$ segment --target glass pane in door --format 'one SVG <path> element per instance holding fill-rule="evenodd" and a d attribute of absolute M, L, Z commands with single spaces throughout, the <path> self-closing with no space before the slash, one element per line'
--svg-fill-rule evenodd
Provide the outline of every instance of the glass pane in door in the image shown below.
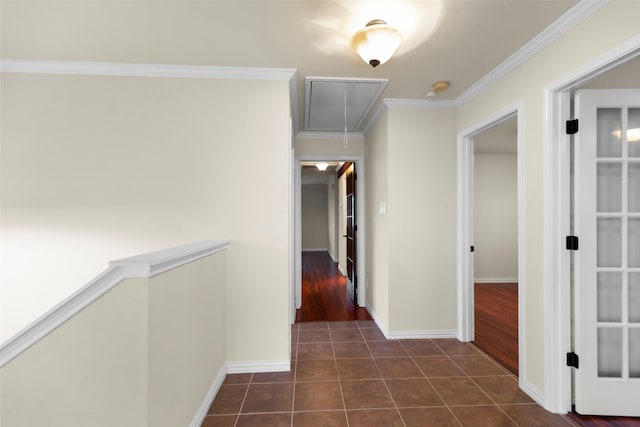
<path fill-rule="evenodd" d="M 629 322 L 634 323 L 640 323 L 640 273 L 631 272 L 633 273 L 629 273 L 629 299 L 628 304 L 629 318 Z"/>
<path fill-rule="evenodd" d="M 621 157 L 621 144 L 620 135 L 622 123 L 622 110 L 618 108 L 597 108 L 597 157 Z"/>
<path fill-rule="evenodd" d="M 640 267 L 640 218 L 628 218 L 628 265 L 633 268 Z"/>
<path fill-rule="evenodd" d="M 622 163 L 598 163 L 597 168 L 597 212 L 620 212 L 622 208 Z"/>
<path fill-rule="evenodd" d="M 598 377 L 622 377 L 622 328 L 599 327 L 597 336 L 598 370 Z"/>
<path fill-rule="evenodd" d="M 640 328 L 629 328 L 629 378 L 640 378 Z"/>
<path fill-rule="evenodd" d="M 627 133 L 628 153 L 629 157 L 640 157 L 640 108 L 629 108 L 628 112 L 628 129 Z"/>
<path fill-rule="evenodd" d="M 597 267 L 621 267 L 622 263 L 621 257 L 622 241 L 622 221 L 618 218 L 597 218 Z"/>
<path fill-rule="evenodd" d="M 597 284 L 597 322 L 620 322 L 622 319 L 622 277 L 621 273 L 598 273 Z"/>
<path fill-rule="evenodd" d="M 640 212 L 640 162 L 628 162 L 628 208 L 629 212 L 635 213 Z"/>

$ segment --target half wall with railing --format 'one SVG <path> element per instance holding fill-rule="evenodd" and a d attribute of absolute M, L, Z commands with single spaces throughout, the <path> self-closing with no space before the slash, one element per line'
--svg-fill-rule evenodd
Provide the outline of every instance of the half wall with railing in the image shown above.
<path fill-rule="evenodd" d="M 109 268 L 84 287 L 0 347 L 0 424 L 4 427 L 31 426 L 136 426 L 199 426 L 226 373 L 225 276 L 225 263 L 228 241 L 204 241 L 110 262 Z"/>

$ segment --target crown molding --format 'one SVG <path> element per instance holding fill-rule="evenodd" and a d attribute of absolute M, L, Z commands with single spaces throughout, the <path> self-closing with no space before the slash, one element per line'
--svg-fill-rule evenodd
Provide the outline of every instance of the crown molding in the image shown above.
<path fill-rule="evenodd" d="M 90 304 L 124 280 L 131 278 L 147 278 L 207 256 L 228 249 L 229 241 L 203 241 L 164 250 L 113 261 L 109 264 L 109 268 L 104 271 L 90 282 L 34 322 L 12 337 L 0 346 L 0 367 L 2 367 Z"/>
<path fill-rule="evenodd" d="M 387 111 L 388 107 L 384 99 L 380 102 L 371 115 L 364 128 L 363 129 L 362 134 L 366 137 L 371 131 L 374 126 L 386 111 Z"/>
<path fill-rule="evenodd" d="M 395 98 L 385 98 L 380 102 L 368 121 L 362 132 L 363 136 L 367 136 L 382 115 L 389 109 L 403 108 L 416 109 L 454 109 L 458 107 L 457 101 L 451 100 L 403 99 Z"/>
<path fill-rule="evenodd" d="M 115 63 L 103 62 L 63 61 L 29 60 L 3 58 L 0 62 L 0 72 L 5 73 L 61 74 L 74 75 L 126 76 L 133 77 L 161 77 L 184 78 L 251 80 L 272 80 L 291 81 L 296 75 L 296 69 L 261 68 L 241 67 L 202 66 L 190 65 L 156 64 Z"/>
<path fill-rule="evenodd" d="M 455 109 L 459 105 L 453 100 L 439 100 L 417 99 L 408 99 L 386 98 L 383 101 L 389 109 L 396 108 L 430 109 Z"/>
<path fill-rule="evenodd" d="M 296 140 L 301 139 L 333 139 L 344 140 L 344 132 L 333 132 L 311 131 L 299 131 L 296 135 Z M 347 132 L 347 137 L 350 139 L 364 139 L 363 133 L 350 131 L 351 132 Z"/>
<path fill-rule="evenodd" d="M 472 99 L 480 93 L 485 90 L 533 56 L 602 7 L 610 0 L 582 0 L 569 10 L 503 62 L 479 80 L 454 100 L 459 107 Z"/>

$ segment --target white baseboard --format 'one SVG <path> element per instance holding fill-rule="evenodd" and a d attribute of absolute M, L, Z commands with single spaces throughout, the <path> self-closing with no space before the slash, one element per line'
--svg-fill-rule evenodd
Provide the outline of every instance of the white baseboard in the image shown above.
<path fill-rule="evenodd" d="M 224 364 L 219 373 L 216 377 L 213 383 L 205 397 L 195 416 L 189 425 L 189 427 L 200 427 L 204 420 L 213 401 L 225 379 L 227 372 L 226 366 Z"/>
<path fill-rule="evenodd" d="M 518 278 L 516 277 L 507 277 L 489 278 L 483 277 L 485 278 L 476 278 L 474 279 L 474 283 L 518 283 Z"/>
<path fill-rule="evenodd" d="M 543 407 L 544 407 L 544 393 L 536 387 L 530 383 L 525 379 L 521 383 L 521 387 L 522 391 L 530 397 L 537 403 Z"/>
<path fill-rule="evenodd" d="M 435 339 L 452 338 L 456 338 L 456 330 L 409 330 L 407 331 L 389 331 L 387 335 L 387 339 Z"/>
<path fill-rule="evenodd" d="M 291 368 L 291 363 L 289 359 L 285 360 L 263 361 L 233 362 L 226 362 L 226 372 L 231 374 L 240 373 L 253 373 L 276 372 L 288 372 Z"/>
<path fill-rule="evenodd" d="M 365 303 L 365 307 L 382 333 L 384 334 L 385 338 L 389 339 L 388 334 L 388 332 L 386 328 L 381 322 L 379 318 L 375 312 L 372 308 L 368 303 Z"/>
<path fill-rule="evenodd" d="M 303 247 L 302 252 L 328 252 L 328 248 L 304 248 Z"/>

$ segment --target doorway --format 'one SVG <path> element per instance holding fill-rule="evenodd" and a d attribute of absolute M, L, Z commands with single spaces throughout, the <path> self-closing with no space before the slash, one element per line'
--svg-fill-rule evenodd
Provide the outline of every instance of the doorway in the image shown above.
<path fill-rule="evenodd" d="M 484 121 L 458 134 L 458 245 L 457 249 L 458 271 L 458 323 L 457 338 L 461 341 L 474 341 L 476 329 L 475 296 L 476 281 L 512 283 L 518 300 L 512 302 L 513 317 L 510 321 L 514 330 L 511 345 L 515 346 L 510 357 L 503 355 L 495 355 L 496 360 L 503 358 L 502 362 L 507 368 L 509 358 L 513 360 L 512 371 L 520 377 L 520 388 L 524 387 L 521 373 L 525 370 L 524 343 L 522 335 L 516 332 L 522 328 L 524 320 L 525 296 L 524 291 L 524 231 L 523 152 L 521 131 L 522 115 L 522 102 L 518 102 Z M 490 188 L 480 188 L 480 194 L 484 194 L 484 200 L 479 204 L 478 215 L 474 213 L 475 185 L 489 183 L 496 180 L 511 179 L 507 204 L 511 204 L 511 213 L 499 212 L 510 216 L 512 232 L 504 234 L 508 227 L 504 218 L 497 223 L 497 229 L 479 230 L 477 234 L 475 229 L 495 222 L 491 215 L 500 216 L 495 210 L 500 200 L 497 193 Z M 511 252 L 512 260 L 506 268 L 503 262 L 496 261 L 494 254 Z M 510 171 L 496 171 L 496 162 L 508 165 Z M 480 180 L 476 180 L 474 168 L 487 172 Z M 475 147 L 477 140 L 479 145 L 488 144 L 476 153 Z M 510 178 L 492 176 L 510 174 Z M 487 135 L 492 142 L 482 142 Z M 494 323 L 497 319 L 482 319 Z M 483 263 L 475 268 L 477 260 Z M 498 132 L 505 132 L 504 136 L 498 136 Z M 488 155 L 483 159 L 483 150 Z M 479 163 L 474 166 L 476 156 Z M 496 240 L 496 234 L 503 236 Z M 511 142 L 497 143 L 502 140 Z M 489 343 L 494 346 L 501 344 Z M 477 242 L 482 246 L 477 248 Z"/>
<path fill-rule="evenodd" d="M 518 249 L 517 174 L 517 120 L 514 115 L 473 136 L 474 157 L 473 162 L 473 202 L 471 208 L 473 212 L 474 324 L 474 344 L 514 374 L 518 376 Z"/>
<path fill-rule="evenodd" d="M 364 168 L 362 156 L 355 156 L 342 158 L 326 156 L 296 158 L 295 191 L 295 266 L 293 321 L 310 320 L 336 320 L 371 319 L 365 309 L 365 292 L 358 287 L 358 279 L 364 272 L 364 259 L 357 257 L 357 253 L 364 253 L 364 216 L 356 214 L 363 211 L 364 203 L 363 180 L 356 179 L 356 170 L 361 176 Z M 318 197 L 324 201 L 321 211 L 311 215 L 302 208 L 309 208 L 309 196 L 314 192 L 324 193 Z M 323 224 L 313 225 L 309 218 L 314 215 L 324 217 Z M 323 239 L 312 242 L 306 236 L 320 233 Z M 317 169 L 317 163 L 327 164 L 327 170 L 321 174 Z M 308 176 L 317 178 L 312 183 Z"/>
<path fill-rule="evenodd" d="M 573 375 L 576 369 L 567 367 L 567 359 L 563 355 L 573 353 L 575 335 L 573 314 L 574 304 L 572 288 L 580 284 L 572 282 L 575 252 L 568 250 L 564 237 L 573 235 L 572 210 L 572 176 L 571 161 L 573 156 L 572 147 L 572 137 L 566 133 L 566 121 L 573 118 L 573 95 L 576 90 L 594 85 L 598 82 L 607 82 L 608 88 L 629 87 L 622 76 L 627 65 L 637 64 L 640 57 L 640 38 L 635 38 L 611 51 L 560 80 L 549 85 L 546 89 L 546 111 L 550 120 L 544 140 L 546 156 L 545 167 L 549 172 L 545 187 L 545 204 L 549 206 L 545 216 L 545 253 L 550 255 L 545 259 L 545 279 L 544 286 L 546 314 L 545 321 L 545 408 L 555 412 L 571 412 L 573 400 Z M 637 71 L 632 71 L 631 78 L 632 87 L 638 87 Z M 607 398 L 615 401 L 615 395 Z"/>

